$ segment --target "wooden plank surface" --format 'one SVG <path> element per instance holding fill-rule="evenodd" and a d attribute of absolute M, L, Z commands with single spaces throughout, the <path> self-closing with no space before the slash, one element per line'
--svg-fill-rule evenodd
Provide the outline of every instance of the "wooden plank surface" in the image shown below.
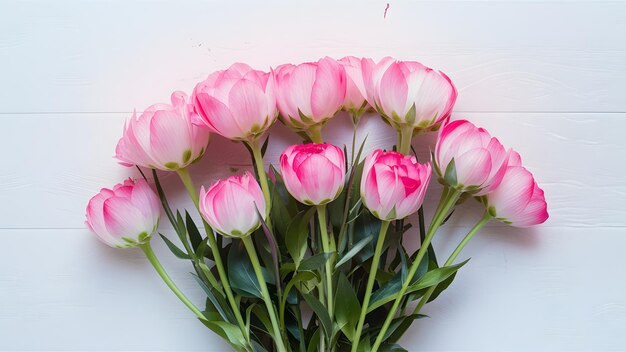
<path fill-rule="evenodd" d="M 626 1 L 181 1 L 26 1 L 8 0 L 0 3 L 0 304 L 0 350 L 104 350 L 223 351 L 226 346 L 188 314 L 156 276 L 138 251 L 108 249 L 90 236 L 83 226 L 85 202 L 100 188 L 137 174 L 111 158 L 125 118 L 153 103 L 166 101 L 173 90 L 191 90 L 195 83 L 213 71 L 241 60 L 259 68 L 332 56 L 356 55 L 378 58 L 387 55 L 419 61 L 449 73 L 460 91 L 453 118 L 467 118 L 498 136 L 505 145 L 518 149 L 546 192 L 551 218 L 544 226 L 522 231 L 491 222 L 461 256 L 473 258 L 448 291 L 424 310 L 431 318 L 418 321 L 401 343 L 411 351 L 590 351 L 626 350 L 626 297 L 621 250 L 626 247 L 626 137 L 626 94 Z M 241 146 L 215 136 L 205 158 L 191 170 L 197 184 L 208 184 L 223 176 L 251 168 L 249 157 Z M 479 205 L 469 202 L 436 238 L 436 247 L 445 256 L 479 216 Z M 390 147 L 396 137 L 375 115 L 365 118 L 358 137 L 368 136 L 367 150 Z M 168 269 L 194 301 L 203 297 L 188 273 L 188 266 L 169 255 L 160 241 L 154 241 Z M 275 163 L 282 149 L 299 139 L 280 125 L 274 126 L 265 164 Z M 351 128 L 346 116 L 340 115 L 326 128 L 326 140 L 341 145 L 351 140 Z M 162 175 L 175 207 L 192 209 L 175 175 Z M 421 159 L 426 159 L 435 137 L 431 135 L 414 141 Z M 426 213 L 431 215 L 439 186 L 433 185 L 426 201 Z"/>

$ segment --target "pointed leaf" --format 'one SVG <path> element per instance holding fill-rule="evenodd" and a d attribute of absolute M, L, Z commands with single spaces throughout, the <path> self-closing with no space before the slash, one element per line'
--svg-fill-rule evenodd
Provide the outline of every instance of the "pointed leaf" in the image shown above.
<path fill-rule="evenodd" d="M 159 235 L 173 254 L 177 257 L 181 259 L 190 259 L 190 256 L 178 247 L 166 237 L 163 234 L 159 233 Z"/>

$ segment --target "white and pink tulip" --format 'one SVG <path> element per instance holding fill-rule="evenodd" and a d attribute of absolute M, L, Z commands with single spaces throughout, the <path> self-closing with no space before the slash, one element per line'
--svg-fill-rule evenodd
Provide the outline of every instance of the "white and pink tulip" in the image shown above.
<path fill-rule="evenodd" d="M 486 194 L 499 185 L 506 170 L 508 163 L 509 153 L 500 142 L 483 128 L 479 128 L 467 120 L 456 120 L 445 125 L 440 132 L 434 154 L 436 171 L 445 184 L 455 189 L 479 195 Z"/>
<path fill-rule="evenodd" d="M 404 218 L 416 212 L 422 204 L 431 175 L 431 164 L 419 164 L 414 156 L 408 156 L 392 151 L 376 150 L 365 158 L 360 188 L 363 204 L 379 219 L 387 221 Z"/>
<path fill-rule="evenodd" d="M 209 139 L 209 131 L 206 127 L 193 124 L 194 115 L 193 108 L 189 103 L 186 94 L 182 92 L 174 92 L 171 97 L 171 104 L 156 104 L 149 107 L 137 117 L 136 112 L 125 125 L 123 137 L 118 142 L 115 156 L 123 165 L 130 166 L 135 165 L 157 169 L 171 171 L 184 168 L 201 157 L 205 152 Z"/>
<path fill-rule="evenodd" d="M 278 115 L 276 104 L 274 77 L 272 73 L 255 70 L 245 64 L 238 63 L 225 70 L 215 72 L 195 87 L 192 99 L 196 111 L 200 117 L 200 121 L 214 132 L 232 140 L 250 141 L 256 139 L 268 129 L 275 121 Z"/>
<path fill-rule="evenodd" d="M 343 189 L 346 171 L 344 154 L 342 150 L 334 145 L 310 143 L 299 145 L 292 145 L 285 150 L 280 157 L 280 169 L 286 188 L 294 198 L 302 203 L 310 205 L 320 205 L 328 203 L 337 198 Z"/>
<path fill-rule="evenodd" d="M 148 242 L 156 230 L 158 225 L 160 214 L 160 200 L 144 179 L 136 181 L 127 178 L 123 183 L 115 185 L 112 189 L 102 188 L 100 192 L 91 198 L 86 209 L 86 226 L 96 235 L 99 240 L 112 247 L 121 248 L 131 247 Z"/>
<path fill-rule="evenodd" d="M 203 217 L 213 229 L 225 236 L 239 238 L 247 236 L 260 227 L 262 218 L 265 219 L 266 205 L 262 191 L 252 173 L 247 172 L 241 176 L 232 176 L 217 182 L 206 190 L 202 186 L 199 197 L 199 210 Z"/>

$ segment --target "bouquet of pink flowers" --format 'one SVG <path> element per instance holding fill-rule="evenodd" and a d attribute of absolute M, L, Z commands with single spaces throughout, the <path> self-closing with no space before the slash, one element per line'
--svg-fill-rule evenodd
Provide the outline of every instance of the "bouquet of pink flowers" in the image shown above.
<path fill-rule="evenodd" d="M 448 76 L 416 62 L 385 58 L 377 63 L 370 59 L 347 57 L 337 61 L 330 58 L 298 65 L 285 64 L 265 73 L 240 63 L 214 73 L 196 86 L 190 97 L 181 92 L 172 93 L 171 104 L 155 104 L 128 121 L 116 149 L 116 157 L 125 165 L 152 169 L 153 191 L 146 176 L 103 189 L 88 202 L 86 224 L 104 243 L 117 248 L 139 247 L 168 286 L 205 326 L 226 340 L 237 351 L 404 351 L 396 343 L 420 314 L 421 308 L 447 288 L 466 261 L 456 263 L 456 258 L 467 243 L 492 218 L 520 228 L 542 223 L 548 218 L 545 196 L 515 150 L 505 148 L 498 139 L 466 120 L 448 121 L 458 93 Z M 257 172 L 229 177 L 197 190 L 187 168 L 205 154 L 211 132 L 247 145 Z M 322 129 L 341 110 L 348 111 L 356 130 L 363 113 L 374 110 L 398 133 L 397 145 L 363 155 L 363 143 L 352 142 L 351 150 L 324 143 Z M 196 281 L 207 297 L 205 307 L 198 307 L 179 290 L 156 257 L 149 244 L 164 212 L 181 244 L 160 235 L 174 255 L 191 263 Z M 474 200 L 485 212 L 443 264 L 438 263 L 431 241 L 459 203 Z M 171 209 L 156 170 L 177 172 L 204 222 L 199 227 L 188 213 Z M 278 168 L 264 169 L 263 156 L 269 139 L 263 136 L 277 119 L 304 138 L 304 143 L 287 147 L 280 157 Z M 430 162 L 419 163 L 411 148 L 412 138 L 431 131 L 439 131 Z M 432 174 L 444 188 L 430 224 L 425 223 L 422 205 Z M 415 213 L 421 247 L 411 254 L 402 241 L 411 225 L 408 217 Z"/>

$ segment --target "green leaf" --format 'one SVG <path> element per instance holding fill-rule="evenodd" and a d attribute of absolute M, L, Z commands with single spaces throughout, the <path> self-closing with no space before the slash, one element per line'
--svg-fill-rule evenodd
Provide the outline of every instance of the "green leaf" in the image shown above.
<path fill-rule="evenodd" d="M 380 288 L 372 293 L 369 306 L 368 307 L 368 313 L 393 300 L 402 287 L 401 273 L 397 273 L 393 278 Z"/>
<path fill-rule="evenodd" d="M 228 275 L 231 286 L 233 290 L 246 297 L 257 298 L 262 298 L 261 289 L 251 262 L 244 248 L 242 241 L 234 241 L 231 246 L 227 257 Z"/>
<path fill-rule="evenodd" d="M 378 350 L 378 351 L 383 352 L 407 352 L 409 351 L 400 346 L 396 344 L 382 344 Z"/>
<path fill-rule="evenodd" d="M 332 255 L 335 253 L 319 253 L 308 258 L 302 261 L 301 265 L 299 266 L 298 271 L 313 271 L 321 269 Z"/>
<path fill-rule="evenodd" d="M 336 271 L 341 265 L 342 265 L 348 261 L 358 253 L 368 244 L 372 241 L 373 237 L 374 236 L 369 236 L 361 240 L 356 244 L 348 251 L 345 254 L 337 263 L 335 266 Z"/>
<path fill-rule="evenodd" d="M 226 302 L 223 297 L 219 296 L 220 295 L 215 293 L 217 292 L 208 287 L 197 275 L 192 273 L 192 275 L 196 281 L 203 290 L 207 296 L 207 298 L 220 315 L 224 321 L 234 322 L 235 320 L 232 311 L 230 307 Z"/>
<path fill-rule="evenodd" d="M 452 159 L 446 168 L 444 175 L 444 179 L 447 184 L 453 187 L 455 187 L 458 185 L 456 168 L 455 165 L 455 161 L 453 157 Z"/>
<path fill-rule="evenodd" d="M 308 293 L 319 283 L 319 276 L 315 273 L 311 271 L 302 271 L 295 274 L 285 287 L 285 291 L 284 294 L 287 295 L 290 293 L 292 287 L 296 286 L 299 290 Z M 309 284 L 312 280 L 314 284 Z M 295 304 L 290 302 L 288 303 Z"/>
<path fill-rule="evenodd" d="M 361 306 L 358 298 L 351 284 L 348 280 L 344 273 L 340 272 L 338 279 L 337 286 L 335 304 L 335 319 L 340 329 L 350 341 L 354 341 L 355 328 L 360 316 Z"/>
<path fill-rule="evenodd" d="M 407 292 L 412 292 L 416 291 L 436 285 L 442 282 L 455 273 L 470 260 L 468 259 L 458 264 L 449 266 L 446 266 L 432 270 L 428 272 L 419 280 L 410 286 Z"/>
<path fill-rule="evenodd" d="M 332 322 L 327 310 L 321 302 L 314 296 L 310 294 L 304 293 L 301 292 L 302 296 L 319 319 L 325 332 L 325 336 L 329 337 L 332 336 L 333 329 Z"/>
<path fill-rule="evenodd" d="M 387 341 L 394 333 L 398 332 L 400 336 L 405 332 L 414 320 L 426 317 L 425 315 L 417 314 L 410 314 L 412 315 L 402 316 L 393 320 L 389 326 L 382 340 L 383 341 Z M 400 327 L 402 329 L 399 332 Z M 396 341 L 390 341 L 392 343 Z"/>
<path fill-rule="evenodd" d="M 181 259 L 190 259 L 189 255 L 179 248 L 166 237 L 163 234 L 159 233 L 160 236 L 172 253 L 177 257 Z"/>
<path fill-rule="evenodd" d="M 381 221 L 376 218 L 368 211 L 366 211 L 359 216 L 354 223 L 354 242 L 357 243 L 368 237 L 372 237 L 372 241 L 368 242 L 361 251 L 358 252 L 354 257 L 358 262 L 363 263 L 373 256 L 374 252 L 374 247 L 373 243 L 378 237 L 380 231 Z"/>
<path fill-rule="evenodd" d="M 406 331 L 410 327 L 414 320 L 424 318 L 429 316 L 418 314 L 413 314 L 399 318 L 397 319 L 402 321 L 396 326 L 393 327 L 393 330 L 389 332 L 385 335 L 389 335 L 384 339 L 389 343 L 395 343 L 403 336 Z M 392 329 L 392 322 L 388 331 Z"/>
<path fill-rule="evenodd" d="M 307 210 L 299 213 L 295 216 L 289 224 L 286 232 L 285 239 L 286 246 L 289 253 L 294 261 L 297 269 L 306 253 L 307 247 L 307 243 L 309 236 L 309 223 L 311 218 L 315 212 L 316 208 L 312 207 Z"/>
<path fill-rule="evenodd" d="M 203 240 L 196 225 L 191 217 L 187 211 L 185 211 L 186 219 L 186 226 L 192 246 L 194 250 L 194 251 L 198 249 Z"/>
<path fill-rule="evenodd" d="M 315 330 L 315 331 L 312 335 L 309 341 L 310 341 L 308 346 L 307 348 L 307 352 L 317 352 L 320 338 L 319 336 L 320 332 L 319 328 Z"/>
<path fill-rule="evenodd" d="M 229 341 L 231 345 L 239 350 L 245 350 L 247 345 L 246 339 L 240 329 L 235 325 L 222 321 L 209 321 L 204 319 L 198 318 L 202 323 L 214 332 L 226 340 Z"/>

